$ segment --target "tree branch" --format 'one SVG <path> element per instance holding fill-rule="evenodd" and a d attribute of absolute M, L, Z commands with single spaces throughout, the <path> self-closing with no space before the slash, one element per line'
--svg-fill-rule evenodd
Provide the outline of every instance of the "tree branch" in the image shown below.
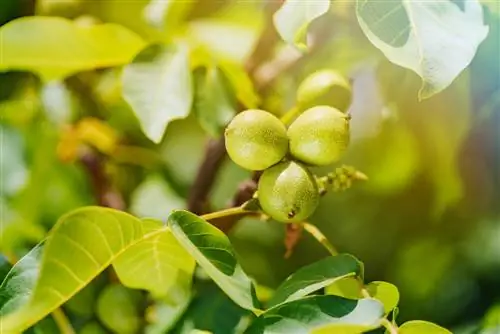
<path fill-rule="evenodd" d="M 206 212 L 207 198 L 213 185 L 218 172 L 227 155 L 226 152 L 224 138 L 210 139 L 207 144 L 205 150 L 205 154 L 190 192 L 188 199 L 188 210 L 199 215 Z M 265 25 L 261 34 L 255 45 L 254 49 L 245 64 L 245 68 L 251 78 L 259 66 L 268 58 L 273 54 L 274 47 L 279 40 L 278 35 L 274 27 L 272 16 L 279 7 L 282 1 L 276 1 L 269 4 L 266 11 L 268 14 Z M 241 111 L 245 108 L 241 105 L 237 109 Z"/>

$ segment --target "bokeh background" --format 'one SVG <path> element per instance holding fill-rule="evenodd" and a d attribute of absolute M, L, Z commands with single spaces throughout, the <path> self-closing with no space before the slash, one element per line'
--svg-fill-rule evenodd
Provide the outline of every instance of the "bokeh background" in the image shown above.
<path fill-rule="evenodd" d="M 351 2 L 334 1 L 332 11 L 316 22 L 312 28 L 327 32 L 315 54 L 278 77 L 262 95 L 264 108 L 278 115 L 293 106 L 297 84 L 316 69 L 333 68 L 348 76 L 353 83 L 352 126 L 352 143 L 342 163 L 351 164 L 369 176 L 369 182 L 355 185 L 349 192 L 327 194 L 311 221 L 320 227 L 339 250 L 353 254 L 364 262 L 367 281 L 386 280 L 397 285 L 401 292 L 400 319 L 426 319 L 458 331 L 471 332 L 500 301 L 500 16 L 497 2 L 485 2 L 485 18 L 491 30 L 470 66 L 443 92 L 420 103 L 416 97 L 421 81 L 415 74 L 391 64 L 372 46 L 359 29 Z M 186 208 L 186 199 L 203 156 L 206 142 L 211 136 L 204 131 L 194 116 L 172 122 L 160 144 L 155 145 L 142 134 L 138 122 L 120 92 L 120 67 L 79 73 L 59 82 L 42 83 L 35 75 L 25 72 L 0 73 L 1 207 L 2 234 L 0 252 L 16 259 L 42 239 L 60 216 L 74 208 L 98 203 L 88 163 L 74 156 L 91 149 L 105 152 L 109 142 L 117 142 L 119 148 L 104 156 L 101 162 L 111 187 L 122 195 L 125 209 L 138 216 L 165 219 L 171 209 Z M 188 13 L 180 14 L 161 29 L 149 25 L 144 11 L 149 1 L 23 0 L 3 0 L 0 4 L 0 25 L 17 17 L 36 14 L 67 17 L 88 24 L 95 22 L 114 22 L 128 27 L 149 41 L 168 41 L 180 33 L 220 58 L 241 63 L 247 58 L 263 25 L 264 1 L 199 1 Z M 290 259 L 284 259 L 284 226 L 245 218 L 230 233 L 245 270 L 261 284 L 273 288 L 298 267 L 325 256 L 325 251 L 307 235 L 302 238 Z M 226 158 L 210 197 L 212 208 L 223 208 L 228 204 L 240 183 L 251 176 Z M 262 76 L 292 50 L 280 44 L 274 60 L 256 71 Z M 76 127 L 83 128 L 89 140 L 84 147 L 71 141 L 71 135 Z M 327 173 L 331 168 L 320 168 L 317 173 Z"/>

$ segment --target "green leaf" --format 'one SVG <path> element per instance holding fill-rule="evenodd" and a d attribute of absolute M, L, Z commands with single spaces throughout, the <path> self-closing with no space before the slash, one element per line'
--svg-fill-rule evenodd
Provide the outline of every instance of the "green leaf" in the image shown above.
<path fill-rule="evenodd" d="M 181 319 L 172 331 L 168 332 L 173 334 L 188 333 L 194 333 L 195 330 L 204 330 L 214 334 L 235 333 L 242 333 L 238 330 L 243 318 L 251 315 L 251 313 L 235 304 L 217 285 L 210 281 L 198 282 L 196 289 L 198 293 Z"/>
<path fill-rule="evenodd" d="M 268 310 L 259 316 L 252 324 L 245 333 L 250 334 L 273 333 L 310 333 L 311 330 L 329 324 L 376 326 L 383 315 L 383 307 L 381 303 L 373 299 L 352 300 L 332 295 L 324 296 L 311 296 L 300 299 L 279 305 Z"/>
<path fill-rule="evenodd" d="M 330 4 L 330 0 L 300 1 L 290 0 L 286 0 L 278 11 L 274 14 L 274 23 L 278 32 L 287 43 L 295 45 L 298 49 L 305 50 L 307 47 L 307 31 L 311 22 L 322 15 L 329 11 Z"/>
<path fill-rule="evenodd" d="M 145 334 L 157 334 L 170 333 L 172 328 L 187 309 L 191 300 L 191 294 L 186 295 L 181 293 L 175 295 L 181 296 L 175 302 L 160 300 L 147 309 L 146 316 L 148 323 L 145 329 Z"/>
<path fill-rule="evenodd" d="M 328 257 L 307 266 L 301 268 L 286 279 L 277 289 L 269 305 L 272 306 L 282 303 L 298 299 L 331 284 L 336 281 L 349 276 L 361 274 L 362 269 L 359 261 L 350 255 L 343 254 L 332 257 Z"/>
<path fill-rule="evenodd" d="M 88 323 L 80 329 L 79 334 L 108 334 L 108 333 L 97 321 L 93 321 Z"/>
<path fill-rule="evenodd" d="M 374 46 L 381 50 L 390 61 L 398 65 L 412 70 L 422 78 L 423 84 L 419 92 L 419 99 L 428 98 L 446 88 L 471 62 L 479 45 L 486 38 L 489 28 L 483 24 L 483 9 L 477 0 L 465 1 L 463 11 L 455 2 L 448 0 L 424 1 L 407 0 L 387 1 L 379 1 L 357 0 L 356 11 L 359 23 L 363 31 Z"/>
<path fill-rule="evenodd" d="M 23 139 L 18 131 L 13 128 L 0 124 L 0 132 L 2 135 L 2 159 L 0 159 L 0 170 L 2 171 L 0 174 L 0 191 L 3 196 L 13 196 L 26 184 L 29 175 L 24 158 L 24 146 Z"/>
<path fill-rule="evenodd" d="M 124 98 L 132 108 L 139 121 L 144 132 L 155 144 L 160 142 L 169 122 L 173 120 L 187 117 L 191 109 L 193 97 L 192 81 L 187 50 L 185 46 L 168 46 L 156 44 L 149 46 L 140 52 L 131 64 L 127 65 L 124 69 L 122 80 Z"/>
<path fill-rule="evenodd" d="M 133 245 L 128 248 L 117 257 L 113 262 L 113 266 L 121 282 L 128 287 L 138 289 L 144 289 L 150 291 L 155 298 L 171 298 L 173 299 L 182 298 L 190 293 L 192 278 L 195 266 L 195 261 L 176 240 L 169 229 L 164 229 L 155 235 Z M 144 233 L 148 233 L 160 230 L 163 225 L 160 221 L 146 218 L 143 222 Z M 173 292 L 178 295 L 174 296 Z"/>
<path fill-rule="evenodd" d="M 122 26 L 114 24 L 102 24 L 90 26 L 81 26 L 68 19 L 57 17 L 30 16 L 17 19 L 6 24 L 0 28 L 0 34 L 2 38 L 2 60 L 0 64 L 0 71 L 13 70 L 23 70 L 35 72 L 45 81 L 60 79 L 81 71 L 127 64 L 142 47 L 146 44 L 138 35 Z"/>
<path fill-rule="evenodd" d="M 201 218 L 187 211 L 174 211 L 169 218 L 168 223 L 175 237 L 195 259 L 198 263 L 224 292 L 236 303 L 242 307 L 249 310 L 255 311 L 260 307 L 255 293 L 255 289 L 251 280 L 242 269 L 238 262 L 233 248 L 227 236 L 221 231 Z"/>
<path fill-rule="evenodd" d="M 136 216 L 141 217 L 155 218 L 166 222 L 169 213 L 173 210 L 185 207 L 185 199 L 179 196 L 161 174 L 151 174 L 135 189 L 132 195 L 130 207 L 130 212 Z"/>
<path fill-rule="evenodd" d="M 12 312 L 27 302 L 31 296 L 39 274 L 39 264 L 43 248 L 43 244 L 40 244 L 35 247 L 13 266 L 3 280 L 0 286 L 0 325 L 4 324 L 1 321 L 3 316 Z"/>
<path fill-rule="evenodd" d="M 417 320 L 409 321 L 403 324 L 399 328 L 398 333 L 403 334 L 451 334 L 451 332 L 444 328 L 437 325 L 433 323 Z"/>
<path fill-rule="evenodd" d="M 376 299 L 380 301 L 384 305 L 384 309 L 386 314 L 390 313 L 398 304 L 400 295 L 398 290 L 396 286 L 390 283 L 381 281 L 375 281 L 369 283 L 366 288 L 371 297 Z"/>
<path fill-rule="evenodd" d="M 15 293 L 17 289 L 22 288 L 23 293 L 17 298 L 15 311 L 0 318 L 0 323 L 6 334 L 22 331 L 38 321 L 65 302 L 83 288 L 128 248 L 139 242 L 156 236 L 164 232 L 166 228 L 159 229 L 151 232 L 144 228 L 140 220 L 128 214 L 115 210 L 98 207 L 86 207 L 71 212 L 60 219 L 53 228 L 44 244 L 38 278 L 34 286 L 33 281 L 37 278 L 34 274 L 26 280 L 27 274 L 19 273 L 24 279 L 16 284 L 3 284 L 0 290 L 2 294 Z M 13 268 L 17 268 L 25 262 L 26 256 Z"/>
<path fill-rule="evenodd" d="M 137 291 L 131 290 L 119 284 L 114 284 L 106 287 L 101 293 L 97 302 L 97 315 L 99 319 L 104 325 L 115 333 L 120 334 L 136 334 L 140 326 L 141 319 L 139 315 L 138 302 L 140 298 L 140 293 Z"/>
<path fill-rule="evenodd" d="M 228 81 L 223 72 L 217 66 L 210 66 L 206 68 L 202 66 L 196 70 L 194 75 L 196 91 L 195 98 L 195 113 L 201 125 L 211 136 L 218 137 L 223 133 L 225 127 L 236 114 L 236 103 L 233 91 L 230 86 Z"/>

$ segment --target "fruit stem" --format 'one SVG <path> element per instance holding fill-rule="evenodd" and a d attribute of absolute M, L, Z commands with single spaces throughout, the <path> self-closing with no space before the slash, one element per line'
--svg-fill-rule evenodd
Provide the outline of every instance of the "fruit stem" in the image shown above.
<path fill-rule="evenodd" d="M 280 119 L 285 125 L 290 125 L 295 118 L 300 114 L 301 110 L 298 106 L 294 106 L 283 115 Z"/>
<path fill-rule="evenodd" d="M 210 213 L 199 216 L 204 220 L 208 221 L 224 217 L 232 216 L 237 215 L 248 214 L 252 212 L 247 210 L 246 210 L 241 207 L 232 207 L 234 208 L 230 208 Z"/>
<path fill-rule="evenodd" d="M 55 322 L 61 334 L 75 334 L 75 332 L 70 322 L 64 313 L 61 308 L 58 308 L 52 312 L 52 315 Z"/>
<path fill-rule="evenodd" d="M 386 318 L 383 318 L 381 321 L 381 323 L 387 330 L 390 334 L 398 334 L 398 328 Z"/>
<path fill-rule="evenodd" d="M 304 222 L 302 224 L 305 230 L 309 233 L 321 244 L 325 247 L 332 256 L 335 256 L 339 254 L 337 250 L 335 248 L 318 228 L 310 223 Z"/>

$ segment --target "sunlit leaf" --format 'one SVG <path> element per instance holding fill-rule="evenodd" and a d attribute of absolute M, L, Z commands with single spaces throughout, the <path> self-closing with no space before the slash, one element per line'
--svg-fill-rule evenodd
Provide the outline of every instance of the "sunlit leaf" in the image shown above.
<path fill-rule="evenodd" d="M 359 23 L 364 33 L 373 44 L 382 51 L 389 60 L 398 65 L 412 70 L 422 77 L 423 84 L 419 92 L 419 99 L 427 98 L 445 89 L 462 71 L 472 60 L 480 43 L 484 40 L 488 32 L 488 27 L 484 25 L 482 8 L 477 0 L 463 1 L 463 10 L 455 2 L 448 0 L 424 1 L 403 0 L 393 1 L 379 1 L 357 0 L 356 10 Z"/>
<path fill-rule="evenodd" d="M 360 274 L 362 270 L 360 262 L 350 255 L 343 254 L 336 256 L 326 258 L 301 268 L 290 276 L 279 286 L 270 302 L 270 306 L 298 299 L 331 284 L 337 280 L 350 276 Z"/>
<path fill-rule="evenodd" d="M 156 44 L 146 48 L 139 53 L 132 63 L 125 67 L 122 79 L 124 99 L 128 102 L 139 120 L 145 134 L 156 143 L 160 142 L 169 122 L 175 119 L 184 118 L 188 115 L 191 109 L 193 97 L 192 81 L 187 51 L 184 46 L 167 46 Z"/>
<path fill-rule="evenodd" d="M 324 14 L 329 10 L 330 4 L 330 0 L 301 1 L 293 0 L 286 0 L 278 11 L 274 14 L 274 23 L 278 32 L 287 43 L 292 44 L 303 50 L 307 48 L 307 31 L 309 26 L 312 21 Z"/>
<path fill-rule="evenodd" d="M 321 326 L 331 324 L 373 326 L 377 325 L 383 314 L 383 307 L 381 303 L 373 299 L 352 300 L 332 295 L 325 296 L 312 296 L 281 304 L 266 311 L 256 319 L 245 333 L 250 334 L 273 333 L 310 333 L 310 331 Z"/>
<path fill-rule="evenodd" d="M 393 310 L 399 303 L 399 292 L 397 287 L 390 283 L 381 281 L 374 281 L 364 286 L 371 297 L 380 301 L 384 306 L 385 313 L 387 314 Z M 353 277 L 345 277 L 328 286 L 325 291 L 326 293 L 352 299 L 359 299 L 363 298 L 363 294 L 361 292 L 361 287 L 358 281 Z"/>
<path fill-rule="evenodd" d="M 101 293 L 98 299 L 96 312 L 99 319 L 107 328 L 118 334 L 132 334 L 137 333 L 141 322 L 139 306 L 140 299 L 139 298 L 138 291 L 130 290 L 119 284 L 113 284 L 106 287 Z"/>
<path fill-rule="evenodd" d="M 124 285 L 131 288 L 149 290 L 155 298 L 165 298 L 175 300 L 189 294 L 191 287 L 191 281 L 195 266 L 195 260 L 179 244 L 172 234 L 169 229 L 163 229 L 161 233 L 156 233 L 155 235 L 133 245 L 123 252 L 113 261 L 113 265 L 119 278 Z M 144 233 L 150 233 L 161 229 L 164 225 L 159 221 L 146 218 L 143 222 Z M 172 294 L 180 295 L 182 296 L 175 296 Z"/>
<path fill-rule="evenodd" d="M 249 310 L 255 310 L 259 308 L 259 304 L 255 293 L 255 289 L 252 282 L 242 269 L 238 262 L 233 248 L 227 236 L 221 231 L 201 218 L 187 211 L 174 211 L 169 218 L 168 223 L 175 237 L 195 259 L 198 263 L 224 292 L 236 303 L 242 307 Z"/>
<path fill-rule="evenodd" d="M 150 0 L 149 4 L 144 9 L 143 14 L 146 21 L 151 25 L 157 28 L 161 28 L 168 30 L 174 29 L 179 22 L 186 16 L 195 3 L 194 1 L 174 0 Z"/>
<path fill-rule="evenodd" d="M 219 64 L 220 68 L 224 73 L 227 78 L 230 82 L 234 90 L 238 100 L 244 105 L 248 108 L 256 108 L 260 102 L 260 98 L 258 94 L 255 89 L 253 82 L 246 71 L 245 71 L 244 67 L 236 63 L 229 62 L 220 62 Z"/>
<path fill-rule="evenodd" d="M 210 66 L 207 68 L 203 67 L 199 68 L 195 71 L 195 85 L 196 89 L 195 100 L 195 113 L 200 124 L 206 132 L 215 137 L 220 136 L 225 127 L 236 114 L 236 102 L 233 91 L 224 73 L 217 66 Z"/>
<path fill-rule="evenodd" d="M 380 326 L 376 325 L 371 326 L 361 325 L 342 325 L 334 324 L 330 325 L 322 326 L 311 331 L 311 334 L 333 334 L 331 333 L 340 334 L 358 334 L 363 333 L 376 328 Z"/>
<path fill-rule="evenodd" d="M 28 16 L 14 20 L 0 28 L 0 34 L 2 38 L 2 60 L 0 64 L 0 71 L 11 70 L 23 70 L 32 71 L 38 74 L 45 80 L 59 79 L 84 70 L 121 65 L 129 62 L 142 47 L 146 44 L 138 35 L 122 26 L 111 24 L 103 24 L 91 26 L 80 26 L 65 18 L 57 17 Z"/>
<path fill-rule="evenodd" d="M 58 307 L 82 289 L 129 247 L 143 240 L 154 237 L 158 234 L 164 232 L 164 228 L 149 232 L 145 231 L 142 221 L 125 213 L 111 209 L 96 207 L 86 207 L 74 211 L 62 217 L 54 227 L 44 244 L 38 278 L 30 277 L 30 281 L 22 283 L 24 298 L 15 302 L 15 310 L 0 319 L 0 323 L 5 333 L 14 333 L 27 328 L 38 321 Z M 2 290 L 2 294 L 14 292 L 20 286 L 7 284 Z M 36 285 L 32 284 L 36 278 Z"/>
<path fill-rule="evenodd" d="M 437 325 L 433 323 L 417 320 L 409 321 L 401 325 L 398 330 L 398 333 L 403 334 L 451 334 L 451 332 L 444 328 Z"/>

